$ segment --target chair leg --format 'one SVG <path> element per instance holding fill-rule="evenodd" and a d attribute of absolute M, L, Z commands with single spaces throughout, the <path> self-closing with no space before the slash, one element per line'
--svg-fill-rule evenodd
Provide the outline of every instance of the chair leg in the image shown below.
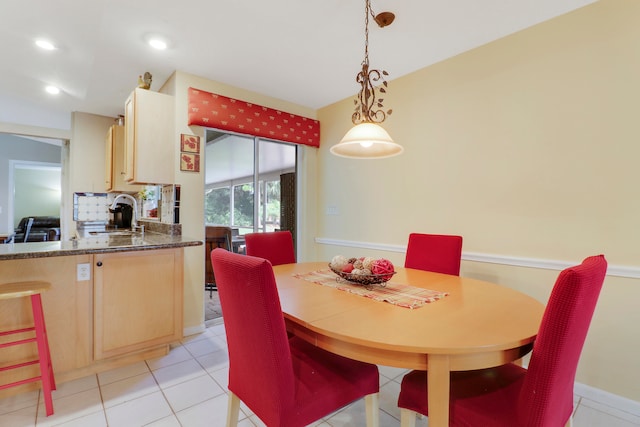
<path fill-rule="evenodd" d="M 366 418 L 366 423 L 367 427 L 379 427 L 379 393 L 374 393 L 365 396 Z"/>
<path fill-rule="evenodd" d="M 400 408 L 401 418 L 401 424 L 400 422 L 401 427 L 415 427 L 416 421 L 416 416 L 417 414 L 413 411 L 404 408 Z"/>
<path fill-rule="evenodd" d="M 228 393 L 228 406 L 226 427 L 236 427 L 238 423 L 240 407 L 240 398 L 230 391 Z"/>
<path fill-rule="evenodd" d="M 51 393 L 56 388 L 51 361 L 44 317 L 42 309 L 40 293 L 31 296 L 32 307 L 33 313 L 37 344 L 43 395 L 45 404 L 46 414 L 48 417 L 54 413 Z"/>

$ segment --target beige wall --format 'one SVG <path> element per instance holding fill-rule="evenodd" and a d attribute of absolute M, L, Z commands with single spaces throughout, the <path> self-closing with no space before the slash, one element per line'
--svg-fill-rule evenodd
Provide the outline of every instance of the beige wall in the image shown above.
<path fill-rule="evenodd" d="M 454 233 L 464 235 L 464 252 L 575 262 L 593 254 L 604 253 L 611 265 L 639 268 L 640 212 L 639 182 L 640 132 L 638 122 L 640 91 L 640 2 L 625 0 L 602 0 L 597 3 L 390 82 L 384 106 L 394 111 L 384 126 L 405 149 L 404 155 L 384 160 L 350 160 L 331 156 L 328 151 L 350 127 L 351 98 L 319 110 L 322 138 L 318 161 L 318 238 L 403 246 L 410 232 Z M 640 322 L 640 280 L 608 276 L 580 364 L 578 381 L 640 402 L 636 359 L 640 349 L 637 327 Z M 558 271 L 463 261 L 462 275 L 480 277 L 520 289 L 545 301 Z M 326 260 L 337 253 L 386 256 L 402 264 L 405 254 L 317 244 L 317 258 Z M 334 216 L 323 215 L 327 206 L 336 206 L 341 214 Z M 383 57 L 371 66 L 384 69 Z"/>
<path fill-rule="evenodd" d="M 60 216 L 61 192 L 60 184 L 61 180 L 61 174 L 60 167 L 44 169 L 32 168 L 16 168 L 14 172 L 14 228 L 17 227 L 23 217 L 34 216 Z"/>

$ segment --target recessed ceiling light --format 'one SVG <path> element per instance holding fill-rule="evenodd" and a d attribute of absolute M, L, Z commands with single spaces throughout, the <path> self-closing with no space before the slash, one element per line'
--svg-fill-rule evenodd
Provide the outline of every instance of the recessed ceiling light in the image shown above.
<path fill-rule="evenodd" d="M 165 50 L 167 47 L 167 42 L 157 37 L 153 37 L 148 40 L 149 45 L 156 49 L 161 50 Z"/>
<path fill-rule="evenodd" d="M 47 40 L 41 39 L 39 39 L 35 41 L 36 45 L 45 50 L 56 50 L 57 48 L 54 44 Z"/>
<path fill-rule="evenodd" d="M 45 88 L 45 90 L 49 93 L 55 95 L 59 94 L 60 93 L 60 89 L 58 87 L 51 85 L 50 85 Z"/>

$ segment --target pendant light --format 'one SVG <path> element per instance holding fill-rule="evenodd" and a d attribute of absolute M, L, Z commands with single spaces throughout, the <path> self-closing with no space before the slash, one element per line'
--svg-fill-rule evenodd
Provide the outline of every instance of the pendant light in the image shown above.
<path fill-rule="evenodd" d="M 356 81 L 362 86 L 354 102 L 356 106 L 355 111 L 352 116 L 352 121 L 355 126 L 347 132 L 340 142 L 329 149 L 332 154 L 343 157 L 369 159 L 390 157 L 403 153 L 403 147 L 393 141 L 391 137 L 380 124 L 392 113 L 391 109 L 383 111 L 382 98 L 377 96 L 377 92 L 386 93 L 387 83 L 383 77 L 389 75 L 385 70 L 369 69 L 368 46 L 368 34 L 369 14 L 373 17 L 380 27 L 384 27 L 392 23 L 395 17 L 391 12 L 384 12 L 374 16 L 371 9 L 370 0 L 365 0 L 365 54 L 361 70 L 356 77 Z"/>

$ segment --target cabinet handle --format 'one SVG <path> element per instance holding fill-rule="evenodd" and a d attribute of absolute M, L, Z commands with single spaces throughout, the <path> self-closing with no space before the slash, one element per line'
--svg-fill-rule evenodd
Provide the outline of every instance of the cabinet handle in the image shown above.
<path fill-rule="evenodd" d="M 100 261 L 98 261 L 96 265 L 99 267 L 100 267 L 104 264 Z"/>

